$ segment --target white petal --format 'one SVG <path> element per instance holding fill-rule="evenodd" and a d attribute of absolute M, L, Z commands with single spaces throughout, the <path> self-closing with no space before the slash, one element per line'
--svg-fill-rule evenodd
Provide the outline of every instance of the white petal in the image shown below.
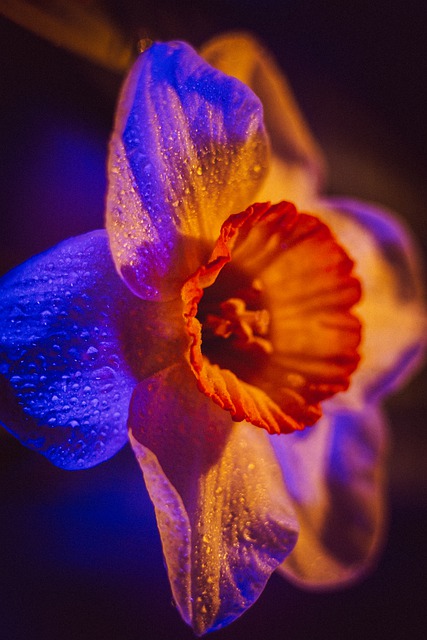
<path fill-rule="evenodd" d="M 384 459 L 387 451 L 386 430 L 382 414 L 375 408 L 366 407 L 363 413 L 334 409 L 334 402 L 324 404 L 325 415 L 314 428 L 273 441 L 277 455 L 281 463 L 288 490 L 294 501 L 301 529 L 297 545 L 287 560 L 281 565 L 280 570 L 286 577 L 306 588 L 321 589 L 334 588 L 354 581 L 370 568 L 375 561 L 383 538 L 385 517 L 384 504 Z"/>
<path fill-rule="evenodd" d="M 163 371 L 138 385 L 132 398 L 129 422 L 131 441 L 142 469 L 150 496 L 154 503 L 173 594 L 183 618 L 200 634 L 225 626 L 245 611 L 258 597 L 271 573 L 289 553 L 296 541 L 297 527 L 292 507 L 283 484 L 281 472 L 266 432 L 246 423 L 233 424 L 228 413 L 217 406 L 197 390 L 195 379 L 185 363 Z"/>
<path fill-rule="evenodd" d="M 349 200 L 333 199 L 316 205 L 316 212 L 332 229 L 340 242 L 355 261 L 355 274 L 360 278 L 362 285 L 362 299 L 355 311 L 362 321 L 363 327 L 360 366 L 353 375 L 350 391 L 339 397 L 343 403 L 359 404 L 377 399 L 401 385 L 419 364 L 424 353 L 426 340 L 427 317 L 423 297 L 422 282 L 417 253 L 409 233 L 401 223 L 387 212 L 372 205 Z"/>
<path fill-rule="evenodd" d="M 268 157 L 268 144 L 264 128 L 261 103 L 248 87 L 212 68 L 185 43 L 155 44 L 140 56 L 133 67 L 123 88 L 110 147 L 107 210 L 107 226 L 116 267 L 128 286 L 143 299 L 166 299 L 178 295 L 180 286 L 206 259 L 223 221 L 232 213 L 242 210 L 251 202 L 265 175 Z"/>

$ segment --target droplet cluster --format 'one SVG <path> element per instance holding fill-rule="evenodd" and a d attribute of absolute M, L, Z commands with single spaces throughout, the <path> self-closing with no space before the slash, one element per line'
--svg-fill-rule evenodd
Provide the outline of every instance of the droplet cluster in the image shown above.
<path fill-rule="evenodd" d="M 161 322 L 161 304 L 156 315 L 154 308 L 144 309 L 143 303 L 130 292 L 117 275 L 110 256 L 106 233 L 101 231 L 67 241 L 16 269 L 2 280 L 0 315 L 0 371 L 6 394 L 14 398 L 13 404 L 2 405 L 0 417 L 7 427 L 29 446 L 38 450 L 59 466 L 70 468 L 88 467 L 113 455 L 127 440 L 126 424 L 131 393 L 141 376 L 164 365 L 164 350 L 156 349 L 159 341 L 176 340 L 171 327 Z M 166 314 L 170 320 L 172 316 L 169 308 Z M 165 353 L 173 356 L 173 348 Z"/>
<path fill-rule="evenodd" d="M 267 144 L 263 127 L 261 106 L 254 94 L 237 81 L 212 69 L 187 45 L 176 43 L 172 45 L 154 45 L 142 55 L 125 86 L 122 103 L 127 105 L 119 114 L 110 145 L 109 172 L 109 189 L 107 201 L 107 227 L 117 268 L 133 291 L 145 299 L 157 299 L 178 294 L 181 283 L 206 259 L 206 246 L 216 239 L 222 221 L 230 214 L 243 209 L 257 190 L 266 170 Z"/>

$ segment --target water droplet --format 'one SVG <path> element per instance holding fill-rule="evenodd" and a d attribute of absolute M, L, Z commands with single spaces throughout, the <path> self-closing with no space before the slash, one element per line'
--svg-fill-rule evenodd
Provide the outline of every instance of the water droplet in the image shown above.
<path fill-rule="evenodd" d="M 93 346 L 92 346 L 87 349 L 86 353 L 91 359 L 95 359 L 99 353 L 97 348 Z"/>
<path fill-rule="evenodd" d="M 97 441 L 94 447 L 94 451 L 98 453 L 102 453 L 105 448 L 105 444 L 101 441 Z"/>

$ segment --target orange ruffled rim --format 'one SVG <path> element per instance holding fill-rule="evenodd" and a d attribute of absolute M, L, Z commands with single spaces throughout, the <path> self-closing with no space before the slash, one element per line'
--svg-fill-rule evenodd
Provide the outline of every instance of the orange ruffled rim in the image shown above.
<path fill-rule="evenodd" d="M 321 417 L 320 401 L 348 388 L 351 374 L 359 362 L 358 348 L 361 336 L 361 323 L 350 310 L 361 298 L 360 282 L 352 273 L 354 264 L 337 242 L 328 227 L 314 216 L 298 212 L 293 204 L 284 201 L 274 205 L 256 202 L 243 212 L 232 215 L 224 222 L 209 261 L 203 265 L 184 283 L 181 293 L 184 306 L 183 314 L 190 343 L 188 359 L 200 391 L 230 413 L 234 421 L 247 421 L 272 433 L 289 433 L 313 424 Z M 275 329 L 272 338 L 273 354 L 267 358 L 259 372 L 248 381 L 243 380 L 230 370 L 211 363 L 202 350 L 202 324 L 196 316 L 206 288 L 214 284 L 224 268 L 232 259 L 233 249 L 238 256 L 239 267 L 252 277 L 264 279 Z M 282 334 L 289 335 L 289 346 L 283 346 Z"/>

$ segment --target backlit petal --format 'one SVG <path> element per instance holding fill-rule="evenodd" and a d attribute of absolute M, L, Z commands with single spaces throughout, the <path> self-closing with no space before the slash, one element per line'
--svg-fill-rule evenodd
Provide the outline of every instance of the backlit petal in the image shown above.
<path fill-rule="evenodd" d="M 384 506 L 384 471 L 386 451 L 386 428 L 380 411 L 374 407 L 366 407 L 364 412 L 332 411 L 334 401 L 325 404 L 325 415 L 315 428 L 281 438 L 271 439 L 281 463 L 287 487 L 296 507 L 301 530 L 297 545 L 287 560 L 281 565 L 280 570 L 286 577 L 306 588 L 321 589 L 333 588 L 354 581 L 370 568 L 376 557 L 383 538 L 385 517 Z"/>
<path fill-rule="evenodd" d="M 317 208 L 317 214 L 329 224 L 339 240 L 356 262 L 355 270 L 362 283 L 363 296 L 356 310 L 364 325 L 361 348 L 361 365 L 352 377 L 351 392 L 341 396 L 342 403 L 361 403 L 374 400 L 400 386 L 419 363 L 425 349 L 427 332 L 427 317 L 423 299 L 422 280 L 417 254 L 408 231 L 395 217 L 373 205 L 348 200 L 334 199 L 323 203 L 323 209 Z"/>
<path fill-rule="evenodd" d="M 165 370 L 139 384 L 132 398 L 129 421 L 131 441 L 143 472 L 149 493 L 154 503 L 173 595 L 181 614 L 199 635 L 226 625 L 246 610 L 259 596 L 270 574 L 288 554 L 295 544 L 297 529 L 292 507 L 284 487 L 281 472 L 266 432 L 246 424 L 234 424 L 227 413 L 219 409 L 197 390 L 194 376 L 184 362 Z"/>
<path fill-rule="evenodd" d="M 253 36 L 238 32 L 221 35 L 208 42 L 201 50 L 201 55 L 211 64 L 222 71 L 239 79 L 249 86 L 260 97 L 264 110 L 264 120 L 271 140 L 272 154 L 269 173 L 266 180 L 257 196 L 258 201 L 278 201 L 284 199 L 293 201 L 301 208 L 313 195 L 323 182 L 324 164 L 322 156 L 299 109 L 287 80 L 273 58 Z"/>
<path fill-rule="evenodd" d="M 1 384 L 0 419 L 8 429 L 26 445 L 42 453 L 58 466 L 71 469 L 89 467 L 111 457 L 127 440 L 126 424 L 131 393 L 137 381 L 164 366 L 164 360 L 173 361 L 175 340 L 169 336 L 173 331 L 173 309 L 164 310 L 167 321 L 162 324 L 162 306 L 143 302 L 131 294 L 116 273 L 108 247 L 107 233 L 96 231 L 66 241 L 15 269 L 0 281 L 0 378 Z"/>
<path fill-rule="evenodd" d="M 221 224 L 228 215 L 245 207 L 258 189 L 265 175 L 268 151 L 260 101 L 248 87 L 212 68 L 185 43 L 155 44 L 140 56 L 131 71 L 123 88 L 110 147 L 107 223 L 113 255 L 118 271 L 132 290 L 143 299 L 164 299 L 177 295 L 183 282 L 208 256 Z"/>

